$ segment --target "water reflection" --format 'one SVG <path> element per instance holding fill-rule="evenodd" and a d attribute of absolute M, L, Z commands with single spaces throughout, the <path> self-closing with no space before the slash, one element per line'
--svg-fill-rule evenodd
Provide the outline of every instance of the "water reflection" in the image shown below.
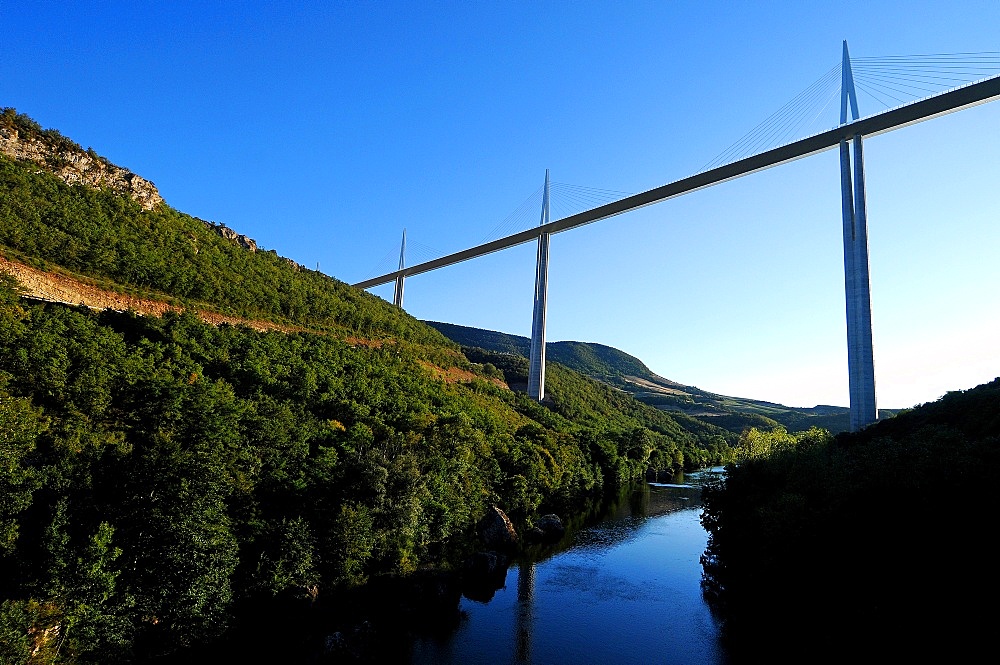
<path fill-rule="evenodd" d="M 566 537 L 555 547 L 535 550 L 511 566 L 505 583 L 487 603 L 461 598 L 460 609 L 465 619 L 451 635 L 415 639 L 411 653 L 412 663 L 620 663 L 642 661 L 708 665 L 724 663 L 724 655 L 718 643 L 718 628 L 702 597 L 700 558 L 708 538 L 700 523 L 700 487 L 722 471 L 716 470 L 660 478 L 632 489 L 614 502 L 592 507 L 579 521 L 569 520 Z"/>
<path fill-rule="evenodd" d="M 518 572 L 517 595 L 517 618 L 516 629 L 517 633 L 516 656 L 516 663 L 531 663 L 531 647 L 533 623 L 533 595 L 535 579 L 535 566 L 532 561 L 521 564 Z"/>
<path fill-rule="evenodd" d="M 637 537 L 639 527 L 647 520 L 679 511 L 701 509 L 701 487 L 721 476 L 724 470 L 721 466 L 690 473 L 660 474 L 661 481 L 643 483 L 632 488 L 622 497 L 601 517 L 599 522 L 574 534 L 570 546 L 582 548 L 602 548 L 611 547 Z"/>

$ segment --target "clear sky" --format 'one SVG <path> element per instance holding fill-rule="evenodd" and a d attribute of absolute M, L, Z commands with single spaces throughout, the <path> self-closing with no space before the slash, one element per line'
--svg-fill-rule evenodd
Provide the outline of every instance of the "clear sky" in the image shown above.
<path fill-rule="evenodd" d="M 546 167 L 561 185 L 635 193 L 693 174 L 838 64 L 845 38 L 854 58 L 1000 51 L 1000 1 L 842 2 L 24 2 L 0 0 L 0 106 L 10 106 L 154 182 L 173 208 L 232 227 L 269 249 L 352 284 L 390 269 L 405 226 L 413 262 L 479 244 L 540 187 Z M 838 155 L 830 151 L 552 237 L 548 339 L 592 341 L 615 346 L 640 358 L 662 376 L 716 392 L 801 406 L 848 403 Z M 877 398 L 881 407 L 903 408 L 996 378 L 1000 370 L 1000 104 L 993 102 L 869 139 L 865 144 Z M 407 280 L 405 309 L 420 318 L 530 335 L 535 249 L 529 244 Z M 840 112 L 835 98 L 799 135 L 836 126 Z M 862 116 L 885 109 L 870 96 L 860 95 Z M 391 286 L 371 290 L 391 301 Z"/>

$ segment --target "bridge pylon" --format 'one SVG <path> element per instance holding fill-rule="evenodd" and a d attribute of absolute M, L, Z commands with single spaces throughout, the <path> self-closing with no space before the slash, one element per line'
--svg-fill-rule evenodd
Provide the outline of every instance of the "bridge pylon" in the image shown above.
<path fill-rule="evenodd" d="M 398 274 L 395 280 L 394 296 L 393 301 L 394 305 L 401 309 L 403 308 L 404 277 L 402 274 Z M 402 240 L 399 259 L 399 270 L 402 271 L 405 265 L 406 231 L 404 227 L 402 236 Z"/>
<path fill-rule="evenodd" d="M 846 137 L 840 143 L 843 232 L 850 407 L 850 430 L 856 431 L 876 421 L 877 415 L 873 354 L 866 204 L 862 135 L 858 132 L 849 141 Z M 848 48 L 846 39 L 843 43 L 841 125 L 848 123 L 848 106 L 853 120 L 858 120 L 859 113 Z"/>
<path fill-rule="evenodd" d="M 544 398 L 545 368 L 545 335 L 546 325 L 549 242 L 550 233 L 544 231 L 539 234 L 537 256 L 531 343 L 529 365 L 528 396 L 541 402 Z M 549 202 L 550 191 L 549 170 L 546 169 L 540 222 L 538 226 L 543 227 L 549 223 Z"/>

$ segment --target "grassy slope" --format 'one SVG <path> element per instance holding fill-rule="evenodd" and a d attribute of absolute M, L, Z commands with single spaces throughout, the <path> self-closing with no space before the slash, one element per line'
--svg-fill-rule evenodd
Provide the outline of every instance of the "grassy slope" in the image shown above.
<path fill-rule="evenodd" d="M 95 279 L 103 286 L 239 316 L 293 323 L 321 330 L 350 330 L 369 336 L 388 336 L 455 348 L 443 336 L 383 300 L 316 271 L 299 266 L 271 251 L 250 252 L 220 235 L 201 220 L 163 205 L 152 211 L 143 211 L 137 203 L 112 191 L 102 191 L 80 185 L 70 186 L 32 162 L 17 162 L 0 155 L 0 250 L 7 256 L 46 269 L 60 269 Z M 66 138 L 42 136 L 64 148 L 75 145 Z M 30 119 L 17 125 L 22 133 Z M 11 122 L 9 114 L 3 114 L 0 121 Z"/>

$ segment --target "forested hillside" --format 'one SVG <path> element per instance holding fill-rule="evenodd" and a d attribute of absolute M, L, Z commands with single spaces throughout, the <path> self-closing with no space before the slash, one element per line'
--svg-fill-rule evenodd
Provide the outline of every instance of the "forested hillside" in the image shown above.
<path fill-rule="evenodd" d="M 543 510 L 568 514 L 582 497 L 594 496 L 651 472 L 723 463 L 732 455 L 721 431 L 676 419 L 570 370 L 554 368 L 545 406 L 508 387 L 522 369 L 468 358 L 438 332 L 372 295 L 300 266 L 148 197 L 141 201 L 116 188 L 69 182 L 56 171 L 80 146 L 8 109 L 0 115 L 8 138 L 13 131 L 48 150 L 54 164 L 0 156 L 0 252 L 11 259 L 195 308 L 291 323 L 307 332 L 259 332 L 241 325 L 209 325 L 190 312 L 151 317 L 24 299 L 10 276 L 0 278 L 0 663 L 107 663 L 140 660 L 220 638 L 247 608 L 286 597 L 311 601 L 378 577 L 408 575 L 421 567 L 452 568 L 477 546 L 475 524 L 493 505 L 503 509 L 522 530 Z"/>
<path fill-rule="evenodd" d="M 8 108 L 0 111 L 0 127 L 51 149 L 44 169 L 34 162 L 13 160 L 0 153 L 0 251 L 10 258 L 21 259 L 35 266 L 62 269 L 101 280 L 103 284 L 241 316 L 302 324 L 317 328 L 343 328 L 369 335 L 389 335 L 406 339 L 445 344 L 443 336 L 378 298 L 279 256 L 272 250 L 257 250 L 233 240 L 238 234 L 175 210 L 163 203 L 146 210 L 140 202 L 111 188 L 98 188 L 65 182 L 50 171 L 82 148 L 53 130 L 41 130 L 33 120 Z"/>
<path fill-rule="evenodd" d="M 799 662 L 821 656 L 824 663 L 854 658 L 861 647 L 868 658 L 879 662 L 925 660 L 933 653 L 950 660 L 973 660 L 992 647 L 993 602 L 1000 587 L 1000 575 L 987 559 L 995 541 L 991 526 L 1000 508 L 996 482 L 1000 474 L 1000 383 L 1000 379 L 969 390 L 954 392 L 854 434 L 831 437 L 818 431 L 798 435 L 752 430 L 741 439 L 740 462 L 729 469 L 724 484 L 706 493 L 704 523 L 710 531 L 709 555 L 705 558 L 706 589 L 725 621 L 727 639 L 748 661 Z"/>

